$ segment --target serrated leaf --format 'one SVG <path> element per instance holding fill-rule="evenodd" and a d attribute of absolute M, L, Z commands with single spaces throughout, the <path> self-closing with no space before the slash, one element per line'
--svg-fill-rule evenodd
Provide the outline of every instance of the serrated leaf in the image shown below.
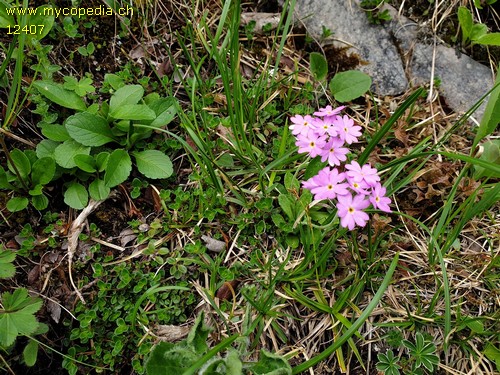
<path fill-rule="evenodd" d="M 24 210 L 28 205 L 29 201 L 28 198 L 24 197 L 13 197 L 7 202 L 6 207 L 10 212 L 16 212 Z"/>
<path fill-rule="evenodd" d="M 41 126 L 41 131 L 44 136 L 49 139 L 55 141 L 59 142 L 63 142 L 71 138 L 64 126 L 56 124 L 44 124 L 42 125 Z"/>
<path fill-rule="evenodd" d="M 110 100 L 109 108 L 110 114 L 118 110 L 123 106 L 134 105 L 140 101 L 144 94 L 144 90 L 142 86 L 138 85 L 127 85 L 118 89 L 112 96 Z"/>
<path fill-rule="evenodd" d="M 23 359 L 25 363 L 28 367 L 31 367 L 36 363 L 38 351 L 38 344 L 37 342 L 33 340 L 29 340 L 29 343 L 28 343 L 23 351 Z"/>
<path fill-rule="evenodd" d="M 90 184 L 88 189 L 90 194 L 91 198 L 97 201 L 106 199 L 109 196 L 110 192 L 110 188 L 106 185 L 104 181 L 100 179 L 96 179 Z"/>
<path fill-rule="evenodd" d="M 327 61 L 324 56 L 325 55 L 315 52 L 311 52 L 310 55 L 310 69 L 314 76 L 316 80 L 321 81 L 326 78 L 328 71 L 328 65 Z"/>
<path fill-rule="evenodd" d="M 133 152 L 138 170 L 141 173 L 147 177 L 152 179 L 167 178 L 171 176 L 173 172 L 173 168 L 172 163 L 169 157 L 163 153 L 157 150 L 147 150 L 145 151 L 137 152 Z"/>
<path fill-rule="evenodd" d="M 69 117 L 65 122 L 65 126 L 70 136 L 76 141 L 85 146 L 92 146 L 94 147 L 101 146 L 107 143 L 114 141 L 113 134 L 106 120 L 99 116 L 86 112 L 81 112 Z"/>
<path fill-rule="evenodd" d="M 107 186 L 111 188 L 120 184 L 124 182 L 128 177 L 132 169 L 132 165 L 131 160 L 129 155 L 126 151 L 121 149 L 118 149 L 113 151 L 109 157 L 106 168 L 104 177 L 104 181 Z"/>
<path fill-rule="evenodd" d="M 74 160 L 75 156 L 80 154 L 89 155 L 91 148 L 83 145 L 73 140 L 68 140 L 61 144 L 56 147 L 54 151 L 54 155 L 56 163 L 62 167 L 70 169 L 76 167 L 76 164 Z"/>
<path fill-rule="evenodd" d="M 77 209 L 82 209 L 86 207 L 88 203 L 88 193 L 84 186 L 77 182 L 71 182 L 68 187 L 64 194 L 64 202 L 72 208 Z"/>
<path fill-rule="evenodd" d="M 144 104 L 128 104 L 118 108 L 112 111 L 108 115 L 115 119 L 124 120 L 149 121 L 156 119 L 156 115 L 154 111 Z"/>
<path fill-rule="evenodd" d="M 32 169 L 31 176 L 32 184 L 38 184 L 45 185 L 49 183 L 53 178 L 55 173 L 56 167 L 54 159 L 48 157 L 44 157 L 39 159 L 33 164 Z"/>
<path fill-rule="evenodd" d="M 40 93 L 48 99 L 57 104 L 64 107 L 80 111 L 85 111 L 86 105 L 82 98 L 72 91 L 64 89 L 62 86 L 51 81 L 42 80 L 40 81 L 35 81 L 33 84 L 37 89 Z"/>
<path fill-rule="evenodd" d="M 22 179 L 26 179 L 29 175 L 31 171 L 31 164 L 29 159 L 25 153 L 18 149 L 15 149 L 10 152 L 10 157 L 18 172 Z M 9 169 L 12 173 L 15 173 L 15 170 L 9 161 L 8 165 Z"/>
<path fill-rule="evenodd" d="M 16 270 L 14 265 L 10 263 L 0 263 L 0 279 L 5 279 L 13 277 L 15 274 Z"/>
<path fill-rule="evenodd" d="M 337 73 L 330 82 L 329 88 L 337 101 L 343 103 L 357 98 L 365 94 L 370 88 L 372 81 L 369 75 L 359 71 L 352 70 L 344 72 Z"/>

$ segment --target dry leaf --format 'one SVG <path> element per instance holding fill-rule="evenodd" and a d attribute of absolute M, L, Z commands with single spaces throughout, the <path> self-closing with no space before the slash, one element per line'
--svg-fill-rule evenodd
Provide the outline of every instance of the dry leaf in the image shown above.
<path fill-rule="evenodd" d="M 201 237 L 204 242 L 206 247 L 209 251 L 218 252 L 225 250 L 227 244 L 223 241 L 217 240 L 207 236 L 203 235 Z"/>
<path fill-rule="evenodd" d="M 171 342 L 180 340 L 187 336 L 190 330 L 190 328 L 186 326 L 164 325 L 158 325 L 154 331 L 155 335 L 157 335 L 161 340 Z"/>
<path fill-rule="evenodd" d="M 51 318 L 57 323 L 59 323 L 60 318 L 61 314 L 61 306 L 57 303 L 53 302 L 52 300 L 48 300 L 47 305 L 47 309 L 50 313 Z"/>
<path fill-rule="evenodd" d="M 121 246 L 124 247 L 128 244 L 135 240 L 137 237 L 137 236 L 131 228 L 127 228 L 123 230 L 122 230 L 119 235 L 120 241 Z"/>
<path fill-rule="evenodd" d="M 241 25 L 245 26 L 254 21 L 255 25 L 254 32 L 259 33 L 263 33 L 263 28 L 265 27 L 267 31 L 276 29 L 279 23 L 281 14 L 279 13 L 250 12 L 246 12 L 241 14 Z"/>

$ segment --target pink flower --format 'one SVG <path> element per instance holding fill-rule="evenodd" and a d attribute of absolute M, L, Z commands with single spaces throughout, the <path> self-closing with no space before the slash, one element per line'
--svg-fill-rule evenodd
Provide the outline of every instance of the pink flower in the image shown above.
<path fill-rule="evenodd" d="M 354 181 L 359 182 L 363 182 L 370 186 L 374 186 L 380 180 L 377 169 L 371 168 L 370 164 L 366 164 L 361 167 L 357 161 L 353 161 L 349 164 L 347 164 L 345 168 L 347 169 L 346 175 Z"/>
<path fill-rule="evenodd" d="M 370 205 L 370 201 L 366 199 L 363 195 L 355 195 L 354 198 L 349 194 L 346 195 L 338 196 L 338 204 L 337 202 L 338 215 L 341 219 L 341 224 L 344 228 L 348 228 L 349 230 L 353 230 L 356 225 L 364 227 L 369 219 L 368 214 L 361 210 L 366 208 Z"/>
<path fill-rule="evenodd" d="M 340 166 L 342 161 L 346 161 L 347 158 L 346 155 L 350 151 L 346 148 L 342 147 L 344 142 L 338 138 L 331 137 L 328 142 L 324 146 L 321 154 L 321 161 L 323 162 L 327 160 L 330 166 Z"/>
<path fill-rule="evenodd" d="M 331 108 L 333 107 L 329 105 L 324 108 L 320 108 L 319 111 L 315 112 L 314 111 L 314 115 L 322 117 L 327 116 L 332 116 L 336 115 L 342 111 L 345 107 L 346 106 L 341 106 L 334 109 Z"/>
<path fill-rule="evenodd" d="M 334 121 L 334 125 L 335 125 L 337 129 L 338 135 L 342 140 L 349 144 L 351 144 L 358 141 L 357 137 L 362 135 L 360 131 L 362 127 L 358 126 L 355 126 L 353 120 L 346 115 L 342 116 L 336 116 Z"/>
<path fill-rule="evenodd" d="M 314 128 L 314 118 L 311 116 L 307 115 L 303 117 L 304 116 L 298 115 L 296 115 L 290 118 L 290 119 L 293 124 L 288 127 L 292 130 L 292 134 L 296 135 L 303 134 L 307 134 L 310 130 Z"/>
<path fill-rule="evenodd" d="M 349 194 L 348 189 L 348 184 L 344 183 L 345 177 L 344 173 L 339 173 L 336 168 L 331 169 L 328 167 L 324 167 L 314 178 L 314 183 L 318 184 L 311 191 L 314 195 L 314 200 L 330 199 L 334 199 L 338 195 Z"/>
<path fill-rule="evenodd" d="M 297 135 L 297 139 L 295 143 L 299 148 L 298 153 L 308 153 L 312 157 L 316 157 L 321 153 L 322 149 L 326 143 L 326 136 L 318 136 L 314 131 L 310 131 L 305 134 L 301 133 Z"/>
<path fill-rule="evenodd" d="M 318 134 L 327 135 L 334 137 L 338 136 L 337 135 L 337 128 L 331 120 L 330 118 L 326 117 L 322 119 L 318 118 L 315 119 L 315 130 Z"/>
<path fill-rule="evenodd" d="M 375 208 L 388 213 L 392 212 L 389 206 L 390 202 L 391 204 L 391 199 L 385 196 L 386 192 L 386 188 L 384 187 L 379 183 L 378 183 L 372 188 L 372 192 L 369 198 L 369 199 L 373 206 Z"/>

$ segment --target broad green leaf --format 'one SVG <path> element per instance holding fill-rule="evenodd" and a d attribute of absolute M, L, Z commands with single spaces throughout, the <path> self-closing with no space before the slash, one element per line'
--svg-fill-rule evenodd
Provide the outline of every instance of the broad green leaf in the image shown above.
<path fill-rule="evenodd" d="M 77 167 L 82 170 L 89 173 L 94 173 L 96 170 L 96 164 L 95 160 L 92 156 L 83 154 L 82 154 L 74 156 L 74 161 Z"/>
<path fill-rule="evenodd" d="M 107 121 L 101 117 L 87 112 L 81 112 L 69 117 L 65 122 L 65 126 L 70 136 L 76 141 L 85 146 L 92 146 L 94 147 L 101 146 L 107 143 L 114 141 L 113 135 Z"/>
<path fill-rule="evenodd" d="M 116 111 L 125 106 L 137 104 L 140 101 L 144 94 L 144 88 L 140 85 L 127 85 L 118 89 L 112 96 L 110 100 L 110 113 L 112 117 L 112 113 Z"/>
<path fill-rule="evenodd" d="M 160 151 L 156 150 L 145 150 L 147 151 L 135 152 L 131 153 L 135 158 L 136 164 L 139 171 L 141 173 L 147 177 L 152 179 L 167 178 L 171 176 L 173 172 L 173 168 L 172 163 L 169 157 Z"/>
<path fill-rule="evenodd" d="M 81 97 L 74 92 L 65 89 L 60 85 L 51 81 L 42 80 L 40 81 L 35 81 L 33 84 L 42 95 L 53 102 L 61 106 L 72 109 L 80 111 L 85 111 L 86 107 L 85 103 Z"/>
<path fill-rule="evenodd" d="M 73 181 L 69 185 L 67 189 L 64 194 L 64 202 L 72 208 L 77 209 L 82 209 L 86 207 L 88 203 L 88 193 L 84 186 L 77 182 Z"/>
<path fill-rule="evenodd" d="M 208 349 L 207 339 L 208 335 L 211 331 L 211 328 L 207 326 L 204 322 L 204 315 L 202 312 L 196 319 L 193 326 L 190 331 L 186 340 L 187 344 L 191 346 L 194 350 L 194 352 L 200 355 L 205 353 Z"/>
<path fill-rule="evenodd" d="M 14 190 L 14 186 L 10 184 L 6 173 L 4 169 L 0 165 L 0 189 L 5 189 Z"/>
<path fill-rule="evenodd" d="M 154 111 L 144 104 L 131 104 L 127 105 L 124 105 L 112 111 L 111 110 L 109 114 L 113 119 L 128 120 L 148 121 L 156 119 L 156 115 Z"/>
<path fill-rule="evenodd" d="M 484 327 L 482 320 L 478 319 L 472 319 L 474 320 L 469 320 L 466 324 L 466 325 L 471 331 L 475 333 L 482 334 L 485 332 Z"/>
<path fill-rule="evenodd" d="M 500 74 L 497 74 L 494 89 L 492 90 L 482 118 L 475 138 L 473 144 L 473 149 L 475 149 L 476 145 L 486 136 L 492 133 L 496 129 L 500 122 Z"/>
<path fill-rule="evenodd" d="M 37 32 L 34 34 L 30 34 L 36 39 L 40 40 L 46 36 L 51 30 L 53 26 L 55 18 L 55 12 L 53 7 L 49 5 L 43 5 L 36 8 L 36 14 L 28 18 L 29 22 L 28 21 L 29 25 L 35 25 L 37 28 Z M 39 27 L 43 24 L 43 28 Z"/>
<path fill-rule="evenodd" d="M 125 86 L 123 79 L 115 74 L 107 73 L 104 77 L 104 82 L 109 84 L 114 90 L 117 90 Z"/>
<path fill-rule="evenodd" d="M 337 73 L 330 82 L 329 88 L 337 101 L 343 103 L 357 98 L 365 94 L 370 88 L 372 81 L 369 75 L 359 71 L 352 70 L 344 72 Z"/>
<path fill-rule="evenodd" d="M 100 172 L 102 172 L 105 170 L 110 154 L 109 152 L 101 152 L 95 157 L 97 170 Z"/>
<path fill-rule="evenodd" d="M 295 219 L 295 202 L 293 198 L 287 194 L 280 194 L 278 197 L 278 202 L 283 211 L 287 216 L 290 221 L 294 221 Z"/>
<path fill-rule="evenodd" d="M 491 140 L 493 141 L 488 141 L 483 144 L 482 143 L 483 151 L 483 154 L 478 158 L 494 165 L 500 166 L 500 140 Z M 485 177 L 489 177 L 500 178 L 500 174 L 494 170 L 483 167 L 484 166 L 475 165 L 474 167 L 475 171 L 474 176 L 475 179 L 479 179 Z"/>
<path fill-rule="evenodd" d="M 14 261 L 16 257 L 16 253 L 10 250 L 0 248 L 0 279 L 10 278 L 14 276 L 15 274 L 15 266 L 13 265 L 13 261 Z"/>
<path fill-rule="evenodd" d="M 252 373 L 259 375 L 291 375 L 292 371 L 291 367 L 286 359 L 281 356 L 274 354 L 262 349 L 260 353 L 259 360 L 258 362 L 254 364 L 251 368 Z"/>
<path fill-rule="evenodd" d="M 500 349 L 499 349 L 492 344 L 491 343 L 487 343 L 485 348 L 483 352 L 484 354 L 490 361 L 495 362 L 497 370 L 500 371 Z"/>
<path fill-rule="evenodd" d="M 10 157 L 17 170 L 17 171 L 22 179 L 26 179 L 29 175 L 31 171 L 31 165 L 30 161 L 28 157 L 25 153 L 18 149 L 15 149 L 10 152 Z M 9 161 L 8 165 L 9 169 L 12 173 L 15 173 L 15 170 Z"/>
<path fill-rule="evenodd" d="M 37 196 L 42 194 L 42 192 L 43 186 L 40 184 L 38 184 L 33 187 L 33 188 L 29 190 L 29 194 L 32 196 Z"/>
<path fill-rule="evenodd" d="M 5 28 L 9 26 L 14 26 L 15 24 L 15 20 L 13 16 L 13 15 L 7 13 L 7 9 L 11 9 L 11 5 L 7 4 L 4 0 L 0 1 L 0 28 Z"/>
<path fill-rule="evenodd" d="M 478 40 L 487 34 L 488 30 L 487 26 L 481 23 L 477 23 L 473 25 L 471 32 L 471 41 L 476 44 Z"/>
<path fill-rule="evenodd" d="M 129 155 L 124 149 L 118 149 L 113 151 L 109 157 L 106 168 L 104 177 L 104 181 L 109 188 L 113 187 L 118 185 L 124 182 L 128 177 L 132 169 L 132 165 L 131 160 Z"/>
<path fill-rule="evenodd" d="M 328 65 L 327 61 L 324 56 L 325 55 L 315 52 L 311 52 L 310 55 L 310 69 L 314 76 L 316 80 L 321 81 L 325 79 L 327 75 L 328 71 Z"/>
<path fill-rule="evenodd" d="M 7 202 L 6 207 L 10 212 L 16 212 L 24 210 L 28 205 L 29 201 L 28 198 L 24 197 L 13 197 Z"/>
<path fill-rule="evenodd" d="M 68 169 L 76 167 L 76 164 L 74 160 L 75 156 L 80 154 L 89 155 L 91 148 L 83 145 L 73 140 L 68 140 L 56 147 L 54 151 L 54 156 L 57 164 L 64 168 L 68 168 Z"/>
<path fill-rule="evenodd" d="M 146 371 L 147 375 L 158 375 L 183 374 L 185 370 L 189 368 L 198 359 L 198 355 L 190 348 L 185 346 L 184 342 L 174 345 L 173 343 L 165 342 L 161 342 L 155 346 L 152 351 L 146 362 Z"/>
<path fill-rule="evenodd" d="M 29 340 L 29 341 L 24 350 L 23 351 L 23 357 L 25 364 L 29 367 L 31 367 L 36 363 L 38 351 L 38 344 L 37 342 L 33 340 Z"/>
<path fill-rule="evenodd" d="M 300 183 L 297 179 L 292 173 L 288 172 L 285 173 L 284 181 L 284 185 L 287 190 L 296 190 L 298 191 L 300 187 Z"/>
<path fill-rule="evenodd" d="M 461 6 L 458 9 L 458 18 L 461 30 L 462 30 L 462 41 L 463 43 L 467 43 L 471 38 L 471 34 L 473 25 L 473 18 L 471 13 L 467 7 Z"/>
<path fill-rule="evenodd" d="M 44 157 L 39 159 L 33 164 L 32 169 L 31 176 L 32 184 L 38 184 L 45 185 L 49 183 L 53 178 L 55 173 L 56 167 L 55 161 L 50 157 Z"/>
<path fill-rule="evenodd" d="M 44 139 L 37 144 L 36 149 L 36 154 L 38 158 L 49 157 L 55 159 L 55 150 L 60 144 L 60 143 L 53 141 L 49 139 Z"/>
<path fill-rule="evenodd" d="M 106 199 L 109 196 L 110 192 L 110 188 L 106 185 L 104 181 L 100 179 L 96 179 L 90 184 L 88 189 L 90 194 L 91 198 L 97 201 Z"/>
<path fill-rule="evenodd" d="M 41 126 L 41 131 L 44 136 L 49 139 L 55 141 L 59 142 L 63 142 L 69 139 L 70 139 L 70 134 L 69 136 L 68 132 L 64 126 L 56 124 L 44 124 L 42 125 Z"/>
<path fill-rule="evenodd" d="M 47 197 L 43 194 L 39 195 L 37 195 L 32 197 L 31 200 L 31 202 L 34 208 L 41 211 L 42 210 L 46 209 L 48 207 L 49 201 Z"/>
<path fill-rule="evenodd" d="M 177 111 L 177 100 L 171 97 L 169 98 L 163 98 L 156 100 L 149 104 L 149 107 L 156 113 L 156 118 L 148 125 L 155 127 L 162 127 L 168 124 L 175 118 Z"/>
<path fill-rule="evenodd" d="M 475 43 L 485 45 L 500 46 L 500 33 L 496 32 L 498 33 L 488 33 L 484 35 L 475 40 Z"/>

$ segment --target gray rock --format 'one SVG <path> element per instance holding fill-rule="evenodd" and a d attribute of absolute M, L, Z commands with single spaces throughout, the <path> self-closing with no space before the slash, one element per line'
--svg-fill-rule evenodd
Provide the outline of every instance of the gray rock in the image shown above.
<path fill-rule="evenodd" d="M 385 5 L 394 20 L 382 26 L 370 24 L 364 12 L 359 6 L 357 1 L 313 0 L 297 0 L 294 13 L 296 18 L 305 25 L 309 33 L 317 38 L 321 37 L 323 25 L 334 33 L 335 45 L 350 46 L 350 50 L 368 63 L 360 65 L 358 69 L 370 75 L 373 80 L 372 90 L 379 95 L 396 95 L 404 93 L 409 86 L 429 84 L 432 79 L 439 79 L 440 85 L 434 88 L 444 97 L 448 106 L 460 113 L 468 110 L 493 87 L 494 79 L 489 68 L 447 46 L 437 43 L 434 52 L 434 40 L 420 38 L 421 26 L 401 15 L 389 5 Z M 473 116 L 479 120 L 484 112 L 485 102 Z M 434 56 L 434 68 L 432 66 Z"/>
<path fill-rule="evenodd" d="M 369 23 L 366 16 L 354 2 L 350 5 L 348 1 L 315 0 L 296 0 L 295 14 L 305 25 L 309 33 L 317 37 L 321 36 L 323 25 L 334 33 L 335 44 L 342 47 L 352 46 L 352 52 L 357 54 L 366 64 L 359 65 L 359 69 L 372 77 L 373 83 L 372 89 L 376 92 L 386 95 L 395 95 L 405 91 L 408 84 L 404 71 L 403 65 L 396 47 L 393 43 L 387 30 L 383 28 Z"/>

